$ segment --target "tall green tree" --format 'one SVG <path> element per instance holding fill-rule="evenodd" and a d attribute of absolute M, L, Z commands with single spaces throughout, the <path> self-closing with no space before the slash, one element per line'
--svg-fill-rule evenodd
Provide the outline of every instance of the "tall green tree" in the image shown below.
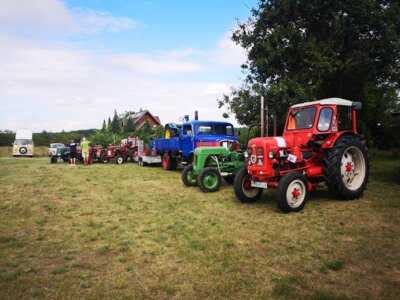
<path fill-rule="evenodd" d="M 114 112 L 113 120 L 112 118 L 111 125 L 111 130 L 109 130 L 113 133 L 120 133 L 121 129 L 120 125 L 120 121 L 116 110 Z"/>
<path fill-rule="evenodd" d="M 111 119 L 109 116 L 107 123 L 107 131 L 110 132 L 111 130 Z"/>
<path fill-rule="evenodd" d="M 130 117 L 128 117 L 126 121 L 127 121 L 126 126 L 124 128 L 124 133 L 132 133 L 136 130 L 136 126 L 135 126 L 132 118 Z"/>
<path fill-rule="evenodd" d="M 101 130 L 101 132 L 106 132 L 107 128 L 106 122 L 104 118 Z"/>
<path fill-rule="evenodd" d="M 257 8 L 252 10 L 252 16 L 248 21 L 239 24 L 238 28 L 233 34 L 232 39 L 246 50 L 248 54 L 247 62 L 241 66 L 247 74 L 242 86 L 233 89 L 231 94 L 218 100 L 219 107 L 225 107 L 228 113 L 234 113 L 240 124 L 248 124 L 259 117 L 259 95 L 265 95 L 271 110 L 281 117 L 285 114 L 287 107 L 296 103 L 331 97 L 340 97 L 351 100 L 358 100 L 364 102 L 364 110 L 361 116 L 368 128 L 373 131 L 380 120 L 387 118 L 389 110 L 398 109 L 400 72 L 400 2 L 393 0 L 324 0 L 260 0 Z"/>

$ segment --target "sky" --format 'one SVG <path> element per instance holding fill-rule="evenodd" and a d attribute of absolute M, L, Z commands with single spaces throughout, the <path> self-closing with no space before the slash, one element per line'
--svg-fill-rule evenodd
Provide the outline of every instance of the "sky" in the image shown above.
<path fill-rule="evenodd" d="M 251 16 L 251 9 L 257 5 L 257 0 L 203 0 L 199 1 L 179 0 L 21 0 L 0 0 L 0 130 L 10 130 L 15 131 L 19 128 L 29 128 L 36 132 L 46 131 L 57 132 L 101 127 L 103 120 L 113 116 L 115 109 L 118 113 L 148 109 L 152 114 L 160 117 L 162 123 L 179 122 L 179 118 L 187 114 L 194 118 L 194 110 L 198 111 L 201 120 L 222 120 L 224 110 L 218 109 L 217 99 L 230 92 L 231 87 L 239 87 L 245 75 L 239 67 L 246 61 L 245 51 L 229 39 L 239 21 L 245 21 Z M 232 115 L 228 120 L 237 125 Z"/>

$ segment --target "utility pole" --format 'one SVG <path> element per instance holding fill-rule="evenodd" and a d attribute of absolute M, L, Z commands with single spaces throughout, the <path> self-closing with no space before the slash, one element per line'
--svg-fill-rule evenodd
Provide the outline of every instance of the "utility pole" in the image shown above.
<path fill-rule="evenodd" d="M 269 136 L 268 135 L 268 105 L 267 101 L 264 101 L 264 96 L 261 96 L 261 137 Z"/>

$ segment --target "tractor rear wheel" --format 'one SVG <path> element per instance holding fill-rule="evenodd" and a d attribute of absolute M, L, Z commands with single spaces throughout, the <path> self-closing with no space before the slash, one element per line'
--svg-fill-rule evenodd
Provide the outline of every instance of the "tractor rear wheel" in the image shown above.
<path fill-rule="evenodd" d="M 277 188 L 276 195 L 276 199 L 277 205 L 280 210 L 285 213 L 290 212 L 297 212 L 301 211 L 304 207 L 308 199 L 309 195 L 308 183 L 306 177 L 300 173 L 295 172 L 285 174 L 280 180 Z"/>
<path fill-rule="evenodd" d="M 324 177 L 329 190 L 336 198 L 343 200 L 352 200 L 360 197 L 365 189 L 368 181 L 369 171 L 369 157 L 368 150 L 365 145 L 361 143 L 360 139 L 355 136 L 341 136 L 335 143 L 332 149 L 328 150 L 324 158 L 323 165 Z"/>
<path fill-rule="evenodd" d="M 247 167 L 243 167 L 236 175 L 234 181 L 234 188 L 235 194 L 239 200 L 243 203 L 253 203 L 257 201 L 261 196 L 263 191 L 261 188 L 255 188 L 251 186 L 251 177 L 249 173 L 248 175 Z"/>
<path fill-rule="evenodd" d="M 181 177 L 182 181 L 185 185 L 186 186 L 190 187 L 191 186 L 195 186 L 196 184 L 196 178 L 194 177 L 193 166 L 194 165 L 190 164 L 183 169 Z"/>
<path fill-rule="evenodd" d="M 210 192 L 215 192 L 219 189 L 221 182 L 221 176 L 218 170 L 218 169 L 207 167 L 202 170 L 199 174 L 197 178 L 197 183 L 201 191 L 205 193 Z"/>
<path fill-rule="evenodd" d="M 120 165 L 124 163 L 124 158 L 120 155 L 119 154 L 116 158 L 116 163 Z"/>

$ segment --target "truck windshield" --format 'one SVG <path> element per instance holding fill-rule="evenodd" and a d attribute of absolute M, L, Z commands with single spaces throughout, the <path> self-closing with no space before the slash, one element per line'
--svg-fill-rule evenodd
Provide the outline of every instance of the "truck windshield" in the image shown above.
<path fill-rule="evenodd" d="M 16 139 L 14 142 L 15 145 L 29 145 L 33 144 L 32 140 L 28 139 Z"/>
<path fill-rule="evenodd" d="M 207 134 L 232 135 L 233 135 L 234 129 L 233 131 L 233 126 L 229 124 L 216 124 L 202 123 L 200 124 L 196 124 L 195 127 L 195 131 L 196 135 Z"/>
<path fill-rule="evenodd" d="M 291 110 L 288 117 L 287 129 L 290 130 L 311 128 L 313 126 L 316 113 L 316 108 L 314 107 L 302 108 L 303 107 L 300 108 Z"/>

